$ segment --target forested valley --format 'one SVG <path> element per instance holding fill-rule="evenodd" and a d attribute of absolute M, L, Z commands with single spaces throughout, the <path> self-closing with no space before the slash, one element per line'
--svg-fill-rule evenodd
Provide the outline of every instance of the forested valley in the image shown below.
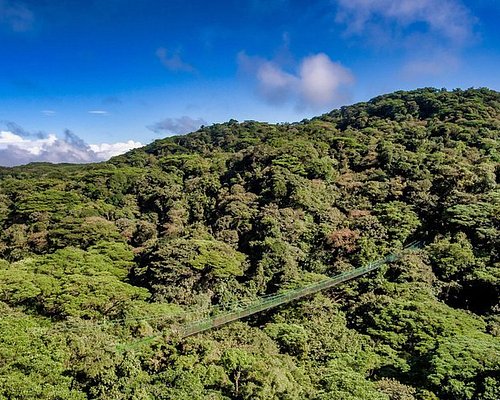
<path fill-rule="evenodd" d="M 103 163 L 82 165 L 38 163 L 0 170 L 0 399 L 174 399 L 447 400 L 496 400 L 500 398 L 500 139 L 500 93 L 488 89 L 446 90 L 427 88 L 388 94 L 296 123 L 229 122 L 205 127 L 187 135 L 164 138 Z M 232 304 L 296 288 L 365 264 L 403 248 L 411 240 L 422 240 L 425 245 L 372 273 L 339 286 L 207 332 L 181 339 L 175 335 L 175 326 L 227 309 Z"/>

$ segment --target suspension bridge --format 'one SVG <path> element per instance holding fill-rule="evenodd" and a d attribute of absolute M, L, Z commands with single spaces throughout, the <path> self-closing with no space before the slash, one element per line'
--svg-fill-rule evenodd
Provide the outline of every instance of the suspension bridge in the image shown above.
<path fill-rule="evenodd" d="M 241 303 L 229 308 L 229 310 L 218 314 L 198 319 L 176 327 L 172 327 L 172 333 L 176 336 L 182 339 L 209 330 L 214 329 L 232 322 L 279 306 L 330 288 L 337 286 L 342 283 L 352 280 L 376 270 L 388 263 L 396 261 L 402 257 L 405 251 L 400 251 L 402 252 L 390 254 L 385 257 L 357 268 L 344 272 L 332 277 L 328 277 L 296 289 L 292 289 L 281 293 L 261 297 L 245 304 Z M 422 242 L 413 242 L 402 249 L 404 250 L 415 250 L 422 246 Z M 133 345 L 153 341 L 161 335 L 155 335 L 138 340 Z"/>
<path fill-rule="evenodd" d="M 185 324 L 179 328 L 178 332 L 181 338 L 188 337 L 229 323 L 252 315 L 263 311 L 268 310 L 304 297 L 336 286 L 342 283 L 356 278 L 378 269 L 386 263 L 396 261 L 401 257 L 402 253 L 397 254 L 391 254 L 381 259 L 360 267 L 339 274 L 335 276 L 326 278 L 299 288 L 280 293 L 270 296 L 265 296 L 247 304 L 240 305 L 224 313 L 214 316 L 204 318 Z M 404 248 L 411 249 L 417 248 L 419 244 L 415 242 Z"/>

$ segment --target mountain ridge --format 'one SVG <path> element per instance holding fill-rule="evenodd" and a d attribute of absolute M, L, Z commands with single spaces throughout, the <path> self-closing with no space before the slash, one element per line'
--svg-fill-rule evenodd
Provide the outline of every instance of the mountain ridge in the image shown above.
<path fill-rule="evenodd" d="M 500 93 L 486 89 L 447 91 L 430 88 L 384 95 L 290 125 L 231 121 L 202 128 L 188 135 L 162 139 L 102 163 L 86 165 L 33 164 L 0 170 L 0 359 L 0 398 L 78 399 L 174 398 L 255 399 L 492 400 L 498 398 L 500 359 L 499 333 L 500 250 Z M 160 334 L 171 325 L 198 319 L 213 310 L 306 285 L 399 251 L 405 243 L 423 236 L 429 241 L 422 249 L 389 264 L 377 274 L 181 342 L 170 339 L 149 342 L 140 348 L 117 353 L 116 346 Z"/>

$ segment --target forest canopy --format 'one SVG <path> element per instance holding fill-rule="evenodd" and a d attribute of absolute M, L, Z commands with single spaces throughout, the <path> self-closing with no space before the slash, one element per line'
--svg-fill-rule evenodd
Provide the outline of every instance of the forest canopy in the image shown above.
<path fill-rule="evenodd" d="M 252 399 L 495 400 L 500 398 L 500 188 L 500 93 L 485 88 L 449 91 L 427 88 L 388 94 L 296 123 L 271 124 L 251 121 L 215 124 L 183 136 L 168 137 L 99 164 L 75 165 L 32 164 L 0 171 L 0 399 Z M 172 327 L 231 306 L 346 271 L 402 249 L 410 240 L 424 240 L 424 246 L 362 278 L 221 328 L 181 340 L 170 333 Z"/>

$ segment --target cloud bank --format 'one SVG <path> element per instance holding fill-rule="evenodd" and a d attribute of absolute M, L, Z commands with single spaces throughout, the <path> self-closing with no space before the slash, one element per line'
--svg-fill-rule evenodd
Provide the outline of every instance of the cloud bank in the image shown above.
<path fill-rule="evenodd" d="M 324 53 L 320 53 L 303 58 L 296 72 L 289 72 L 276 62 L 254 57 L 247 56 L 243 51 L 238 56 L 238 61 L 240 68 L 245 74 L 253 77 L 257 84 L 257 92 L 263 99 L 272 104 L 281 104 L 293 102 L 300 108 L 311 108 L 316 109 L 334 106 L 346 99 L 346 88 L 354 82 L 354 77 L 350 70 L 338 63 L 333 61 Z"/>
<path fill-rule="evenodd" d="M 125 153 L 130 150 L 136 148 L 144 146 L 142 143 L 131 140 L 124 142 L 119 142 L 108 144 L 109 143 L 93 144 L 87 145 L 90 149 L 96 156 L 97 160 L 107 160 L 112 157 Z"/>
<path fill-rule="evenodd" d="M 188 116 L 183 116 L 179 118 L 167 118 L 161 121 L 147 127 L 149 129 L 158 134 L 177 135 L 189 133 L 197 130 L 203 125 L 207 125 L 207 121 L 201 118 L 194 119 Z"/>
<path fill-rule="evenodd" d="M 26 136 L 10 131 L 0 131 L 0 166 L 12 166 L 26 164 L 32 162 L 75 163 L 86 163 L 103 161 L 107 160 L 113 156 L 121 154 L 131 149 L 142 146 L 141 143 L 130 140 L 126 142 L 95 144 L 88 144 L 71 132 L 67 130 L 61 139 L 53 134 L 47 136 L 33 135 Z"/>

